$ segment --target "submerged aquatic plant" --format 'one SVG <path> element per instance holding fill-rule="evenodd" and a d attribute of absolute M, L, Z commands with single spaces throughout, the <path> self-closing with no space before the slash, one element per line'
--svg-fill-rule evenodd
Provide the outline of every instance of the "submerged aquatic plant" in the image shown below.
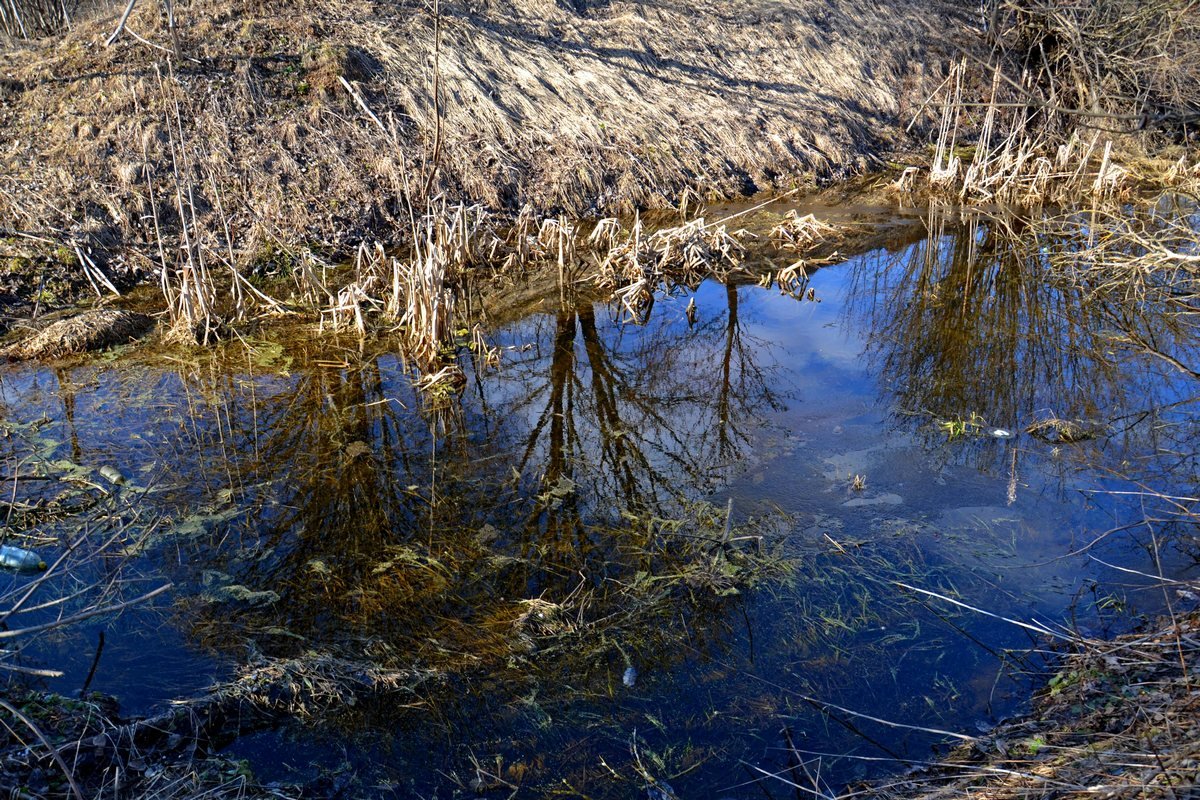
<path fill-rule="evenodd" d="M 986 420 L 976 412 L 973 411 L 966 417 L 938 421 L 938 426 L 946 435 L 948 439 L 953 440 L 961 437 L 980 434 L 986 425 Z"/>

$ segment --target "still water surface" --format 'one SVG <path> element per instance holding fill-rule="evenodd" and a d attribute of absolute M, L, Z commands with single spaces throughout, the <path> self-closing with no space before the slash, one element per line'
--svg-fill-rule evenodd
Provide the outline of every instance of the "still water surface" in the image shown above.
<path fill-rule="evenodd" d="M 77 693 L 92 663 L 99 630 L 107 639 L 90 688 L 116 695 L 130 714 L 201 693 L 256 658 L 324 653 L 443 675 L 412 695 L 375 697 L 244 738 L 229 748 L 266 780 L 305 780 L 327 770 L 353 774 L 353 795 L 441 797 L 471 786 L 520 786 L 521 796 L 637 797 L 651 776 L 682 798 L 792 794 L 773 774 L 790 767 L 790 750 L 821 755 L 820 774 L 833 786 L 927 758 L 941 737 L 866 720 L 855 712 L 907 725 L 974 733 L 1019 710 L 1043 662 L 1027 653 L 1049 643 L 1011 624 L 899 587 L 901 583 L 952 596 L 993 614 L 1107 633 L 1162 605 L 1162 595 L 1109 565 L 1156 573 L 1147 532 L 1136 526 L 1096 539 L 1142 516 L 1124 494 L 1127 475 L 1169 492 L 1190 480 L 1196 382 L 1163 359 L 1122 345 L 1121 328 L 1143 322 L 1131 312 L 1045 280 L 1043 251 L 980 224 L 959 225 L 930 216 L 888 246 L 816 271 L 795 296 L 749 283 L 710 281 L 660 297 L 644 325 L 627 324 L 618 305 L 588 297 L 549 296 L 532 312 L 493 331 L 500 367 L 468 363 L 461 395 L 422 396 L 400 357 L 336 339 L 268 334 L 210 355 L 132 353 L 101 364 L 7 370 L 0 377 L 8 472 L 37 459 L 89 466 L 115 465 L 131 479 L 120 495 L 150 532 L 133 565 L 145 586 L 173 580 L 172 601 L 83 626 L 44 645 L 28 662 L 66 671 L 50 688 Z M 1080 421 L 1088 435 L 1078 443 L 1025 433 L 1030 424 L 1053 417 Z M 1193 575 L 1186 546 L 1161 552 L 1171 575 Z M 732 537 L 754 537 L 717 547 L 732 500 Z M 1181 336 L 1161 345 L 1187 359 L 1192 342 Z"/>

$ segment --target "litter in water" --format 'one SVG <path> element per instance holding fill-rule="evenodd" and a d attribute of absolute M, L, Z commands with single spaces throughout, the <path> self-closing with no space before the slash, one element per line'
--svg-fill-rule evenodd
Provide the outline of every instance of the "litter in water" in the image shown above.
<path fill-rule="evenodd" d="M 104 465 L 99 468 L 99 474 L 111 483 L 115 485 L 120 485 L 125 483 L 125 477 L 119 470 L 109 465 Z"/>
<path fill-rule="evenodd" d="M 0 545 L 0 567 L 20 571 L 44 571 L 48 565 L 35 552 L 10 545 Z"/>

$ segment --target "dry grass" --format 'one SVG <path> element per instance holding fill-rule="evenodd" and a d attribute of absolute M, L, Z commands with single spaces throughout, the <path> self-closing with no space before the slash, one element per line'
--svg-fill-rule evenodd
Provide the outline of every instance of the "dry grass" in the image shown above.
<path fill-rule="evenodd" d="M 793 209 L 769 232 L 770 240 L 775 247 L 786 252 L 799 253 L 806 252 L 818 245 L 836 240 L 841 234 L 839 227 L 817 219 L 812 213 L 801 216 Z"/>
<path fill-rule="evenodd" d="M 1109 642 L 1087 642 L 1065 659 L 1037 702 L 1035 713 L 961 745 L 942 763 L 884 786 L 854 793 L 859 798 L 926 800 L 971 796 L 1008 800 L 1057 797 L 1178 798 L 1194 796 L 1197 782 L 1196 764 L 1200 754 L 1200 716 L 1196 712 L 1195 672 L 1200 665 L 1200 650 L 1197 646 L 1200 618 L 1196 613 L 1162 621 L 1159 626 Z"/>
<path fill-rule="evenodd" d="M 740 266 L 746 252 L 743 241 L 748 234 L 741 231 L 730 232 L 724 224 L 717 222 L 709 224 L 702 218 L 646 234 L 640 218 L 622 238 L 615 232 L 610 220 L 602 221 L 592 234 L 594 244 L 616 241 L 602 257 L 595 277 L 600 287 L 612 291 L 625 308 L 630 319 L 636 322 L 644 320 L 660 287 L 696 283 L 710 274 L 725 275 Z"/>
<path fill-rule="evenodd" d="M 77 234 L 99 253 L 123 253 L 130 269 L 158 268 L 151 206 L 173 249 L 184 226 L 194 223 L 194 249 L 211 266 L 231 257 L 247 269 L 268 249 L 304 242 L 345 251 L 372 233 L 390 239 L 408 229 L 408 204 L 425 182 L 437 123 L 430 70 L 433 24 L 424 3 L 311 2 L 263 7 L 236 0 L 199 0 L 177 10 L 183 56 L 164 94 L 153 72 L 171 42 L 155 4 L 138 4 L 127 27 L 154 47 L 125 34 L 109 49 L 99 45 L 116 26 L 117 6 L 55 38 L 2 48 L 0 95 L 0 220 L 56 238 Z M 859 170 L 897 142 L 906 105 L 927 92 L 925 67 L 937 40 L 927 29 L 928 5 L 911 0 L 778 3 L 774 0 L 613 2 L 582 10 L 537 0 L 445 4 L 439 59 L 443 112 L 439 167 L 432 193 L 509 211 L 528 203 L 543 213 L 629 212 L 638 207 L 674 207 L 684 198 L 740 195 Z M 180 212 L 171 181 L 171 141 L 192 166 L 180 179 L 193 191 Z M 181 104 L 181 131 L 169 123 L 175 96 Z M 365 102 L 362 106 L 343 88 L 343 78 Z"/>
<path fill-rule="evenodd" d="M 930 104 L 933 153 L 923 183 L 936 194 L 950 194 L 966 201 L 1027 205 L 1074 200 L 1082 196 L 1123 197 L 1145 182 L 1160 185 L 1178 182 L 1182 168 L 1196 161 L 1195 153 L 1178 163 L 1180 146 L 1193 141 L 1200 114 L 1200 11 L 1187 0 L 1157 0 L 1148 4 L 1126 0 L 1073 0 L 1063 3 L 1044 3 L 1039 0 L 1004 0 L 981 7 L 985 17 L 977 25 L 979 47 L 955 63 Z M 898 190 L 914 189 L 914 175 L 907 172 L 895 183 Z M 1144 156 L 1175 151 L 1171 159 Z"/>
<path fill-rule="evenodd" d="M 153 319 L 141 314 L 111 309 L 101 309 L 83 313 L 51 324 L 42 330 L 23 340 L 0 349 L 0 358 L 14 360 L 53 358 L 112 347 L 128 343 L 145 334 L 153 325 Z"/>

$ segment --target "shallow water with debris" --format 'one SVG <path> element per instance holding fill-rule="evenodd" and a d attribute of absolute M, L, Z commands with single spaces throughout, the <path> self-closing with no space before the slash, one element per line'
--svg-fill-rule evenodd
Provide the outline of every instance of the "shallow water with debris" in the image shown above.
<path fill-rule="evenodd" d="M 26 649 L 20 663 L 65 672 L 44 685 L 69 695 L 87 686 L 116 696 L 130 714 L 203 693 L 252 660 L 323 652 L 388 667 L 429 669 L 444 677 L 411 696 L 377 695 L 241 738 L 227 749 L 269 782 L 334 775 L 355 796 L 443 796 L 456 791 L 609 797 L 737 797 L 793 795 L 789 782 L 833 787 L 930 758 L 944 731 L 975 733 L 1022 708 L 1049 640 L 1001 617 L 1104 634 L 1162 606 L 1145 573 L 1193 574 L 1187 539 L 1150 540 L 1137 481 L 1169 494 L 1188 486 L 1196 415 L 1194 378 L 1120 336 L 1127 313 L 1044 281 L 1044 257 L 979 221 L 968 224 L 931 215 L 884 247 L 816 271 L 790 293 L 735 279 L 662 294 L 642 324 L 632 324 L 617 303 L 552 293 L 534 311 L 490 334 L 503 355 L 494 369 L 463 355 L 468 380 L 461 392 L 420 393 L 401 357 L 334 337 L 270 334 L 200 355 L 131 352 L 74 366 L 9 368 L 0 377 L 10 527 L 49 561 L 87 517 L 101 536 L 122 519 L 121 548 L 73 579 L 101 581 L 108 563 L 128 559 L 113 595 L 174 582 L 169 601 L 85 621 Z M 1191 355 L 1183 336 L 1163 345 L 1177 361 Z M 1 575 L 10 588 L 30 578 Z"/>

